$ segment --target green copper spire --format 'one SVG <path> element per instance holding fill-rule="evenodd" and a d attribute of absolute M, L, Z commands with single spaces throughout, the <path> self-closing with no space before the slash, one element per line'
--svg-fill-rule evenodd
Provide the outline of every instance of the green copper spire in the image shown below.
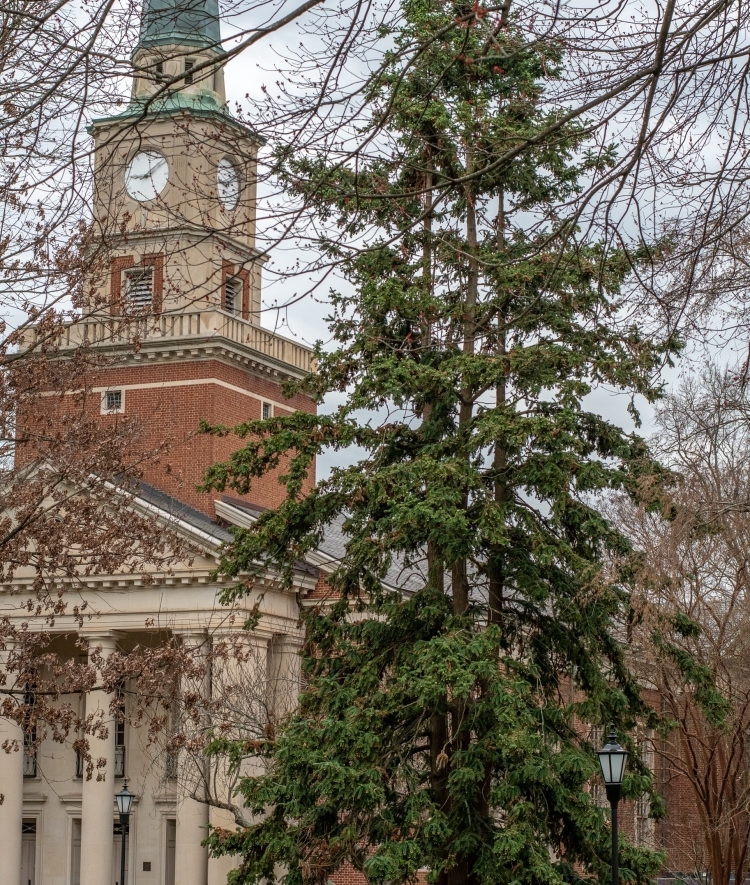
<path fill-rule="evenodd" d="M 154 47 L 167 44 L 176 44 L 216 49 L 221 52 L 221 42 L 218 0 L 144 0 L 140 34 L 138 48 Z"/>

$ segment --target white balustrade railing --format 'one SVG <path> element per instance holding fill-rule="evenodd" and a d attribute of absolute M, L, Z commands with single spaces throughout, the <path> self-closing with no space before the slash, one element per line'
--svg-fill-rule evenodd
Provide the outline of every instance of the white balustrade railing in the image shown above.
<path fill-rule="evenodd" d="M 61 348 L 79 347 L 83 344 L 109 346 L 158 341 L 178 341 L 182 339 L 227 339 L 305 372 L 313 371 L 312 349 L 220 310 L 204 310 L 164 314 L 133 319 L 90 314 L 66 325 L 59 343 Z M 38 333 L 33 329 L 30 347 L 38 344 Z"/>

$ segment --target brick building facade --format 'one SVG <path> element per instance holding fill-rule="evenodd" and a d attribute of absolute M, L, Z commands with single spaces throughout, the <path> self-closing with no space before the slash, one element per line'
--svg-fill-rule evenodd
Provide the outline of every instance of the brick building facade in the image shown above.
<path fill-rule="evenodd" d="M 83 631 L 68 617 L 55 623 L 61 645 L 81 636 L 106 655 L 143 639 L 149 629 L 165 631 L 193 646 L 212 642 L 224 627 L 211 577 L 220 544 L 231 538 L 224 526 L 250 524 L 259 510 L 280 502 L 279 470 L 256 482 L 246 500 L 196 490 L 207 468 L 232 454 L 236 438 L 198 434 L 199 421 L 226 425 L 298 411 L 314 412 L 315 404 L 304 396 L 285 397 L 283 382 L 302 377 L 312 369 L 312 351 L 260 326 L 262 256 L 255 245 L 256 154 L 262 139 L 226 113 L 217 1 L 147 0 L 136 53 L 132 100 L 125 114 L 92 123 L 96 160 L 95 220 L 102 237 L 102 262 L 92 277 L 85 316 L 65 331 L 61 354 L 86 342 L 104 359 L 87 394 L 42 397 L 19 421 L 56 423 L 82 409 L 104 423 L 126 421 L 137 427 L 134 445 L 143 451 L 160 450 L 157 458 L 144 462 L 142 506 L 166 522 L 175 517 L 202 554 L 146 587 L 124 576 L 101 575 L 90 581 L 91 600 L 106 600 L 106 614 Z M 131 885 L 223 885 L 230 861 L 210 860 L 201 844 L 207 822 L 224 823 L 222 816 L 183 791 L 167 771 L 148 756 L 135 733 L 126 735 L 131 749 L 117 774 L 114 728 L 96 753 L 107 760 L 112 775 L 101 783 L 81 778 L 71 746 L 44 743 L 33 767 L 19 754 L 0 754 L 0 853 L 16 885 L 112 885 L 118 875 L 114 865 L 118 846 L 113 797 L 126 774 L 139 798 L 128 856 Z M 653 735 L 644 735 L 643 748 L 667 803 L 668 819 L 655 825 L 646 801 L 622 804 L 622 830 L 636 842 L 666 851 L 666 871 L 694 874 L 700 854 L 700 824 L 688 781 L 664 765 Z M 266 667 L 285 659 L 292 667 L 302 640 L 299 624 L 300 600 L 325 597 L 327 575 L 343 548 L 331 539 L 297 573 L 293 593 L 265 589 L 259 624 L 247 640 Z M 22 601 L 34 576 L 21 574 L 14 585 L 0 589 Z M 337 875 L 335 885 L 362 885 L 362 875 L 347 867 Z M 18 467 L 30 462 L 34 453 L 18 447 Z M 239 613 L 247 615 L 259 597 L 250 597 Z M 8 724 L 0 741 L 18 736 Z"/>
<path fill-rule="evenodd" d="M 218 0 L 145 0 L 139 41 L 133 56 L 134 75 L 131 102 L 122 114 L 91 123 L 95 151 L 94 242 L 82 317 L 64 328 L 55 360 L 85 353 L 91 365 L 85 390 L 41 392 L 18 417 L 18 427 L 54 433 L 84 417 L 106 426 L 126 422 L 131 458 L 140 465 L 141 479 L 131 506 L 185 538 L 193 554 L 162 572 L 87 575 L 75 596 L 93 614 L 82 623 L 69 612 L 44 625 L 57 655 L 80 661 L 82 642 L 91 661 L 171 638 L 200 659 L 222 641 L 240 642 L 247 655 L 247 677 L 261 682 L 283 672 L 292 694 L 299 682 L 300 604 L 320 581 L 321 567 L 299 563 L 291 589 L 283 589 L 272 575 L 256 576 L 249 595 L 228 614 L 216 600 L 222 585 L 214 576 L 221 545 L 232 539 L 227 527 L 252 523 L 260 509 L 280 502 L 279 471 L 254 484 L 252 500 L 197 491 L 206 468 L 228 457 L 239 445 L 235 437 L 199 434 L 200 421 L 230 426 L 249 420 L 316 409 L 309 397 L 283 395 L 283 382 L 304 377 L 313 368 L 310 349 L 261 327 L 260 292 L 263 257 L 255 247 L 256 154 L 262 138 L 228 116 L 224 91 L 225 54 L 220 43 Z M 210 804 L 203 786 L 180 777 L 181 763 L 148 743 L 146 730 L 110 719 L 113 697 L 96 688 L 84 698 L 64 698 L 83 715 L 103 715 L 108 733 L 91 738 L 91 757 L 104 763 L 100 777 L 86 779 L 71 735 L 62 742 L 45 738 L 35 752 L 0 753 L 0 852 L 9 885 L 109 885 L 118 882 L 122 839 L 113 798 L 126 779 L 136 797 L 125 856 L 129 885 L 224 885 L 233 859 L 210 859 L 203 844 L 207 825 L 233 826 L 231 815 Z M 34 570 L 21 568 L 1 591 L 5 614 L 21 623 L 34 592 Z M 0 719 L 0 740 L 24 746 L 24 733 L 12 722 Z M 18 469 L 32 465 L 36 452 L 21 440 L 15 452 Z M 210 702 L 221 688 L 221 674 L 214 673 L 200 689 Z M 238 628 L 256 609 L 260 617 L 254 630 L 237 635 Z M 117 702 L 128 713 L 128 684 Z"/>

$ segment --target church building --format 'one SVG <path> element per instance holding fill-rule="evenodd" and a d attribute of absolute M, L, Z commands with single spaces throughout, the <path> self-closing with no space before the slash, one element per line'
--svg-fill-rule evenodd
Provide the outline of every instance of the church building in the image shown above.
<path fill-rule="evenodd" d="M 94 142 L 94 246 L 102 255 L 100 272 L 94 276 L 83 317 L 65 330 L 61 354 L 86 342 L 107 356 L 90 405 L 104 423 L 134 418 L 146 434 L 142 446 L 166 445 L 168 464 L 147 464 L 133 507 L 180 533 L 197 554 L 150 582 L 128 574 L 87 576 L 81 596 L 98 615 L 80 624 L 69 614 L 55 620 L 52 646 L 58 655 L 80 656 L 80 640 L 102 658 L 167 635 L 199 653 L 242 624 L 258 601 L 261 613 L 255 631 L 245 636 L 250 670 L 298 674 L 301 600 L 314 592 L 326 563 L 335 561 L 336 551 L 321 550 L 319 564 L 301 563 L 290 593 L 263 579 L 229 620 L 211 575 L 220 545 L 231 538 L 227 526 L 251 524 L 259 510 L 278 502 L 281 490 L 273 476 L 254 485 L 252 501 L 195 491 L 205 470 L 237 448 L 237 440 L 196 434 L 200 419 L 231 426 L 243 421 L 316 408 L 308 397 L 285 398 L 281 385 L 310 371 L 312 351 L 259 325 L 262 257 L 255 245 L 256 156 L 262 137 L 230 117 L 226 104 L 218 0 L 144 0 L 140 36 L 132 58 L 134 72 L 131 100 L 123 114 L 93 121 L 89 130 Z M 106 739 L 91 738 L 91 757 L 106 760 L 104 778 L 88 777 L 72 744 L 44 740 L 36 753 L 0 752 L 0 882 L 16 885 L 120 885 L 121 832 L 114 797 L 126 781 L 134 795 L 126 853 L 126 885 L 224 885 L 232 860 L 210 858 L 202 843 L 208 823 L 230 825 L 232 820 L 187 795 L 169 759 L 156 756 L 143 729 L 110 720 L 111 695 L 95 690 L 87 695 L 82 715 L 101 713 L 111 722 Z M 19 570 L 12 585 L 0 588 L 21 623 L 34 575 Z M 0 741 L 24 740 L 19 727 L 2 719 Z M 65 401 L 50 397 L 43 407 L 65 410 Z M 23 468 L 25 454 L 19 449 L 16 463 Z"/>
<path fill-rule="evenodd" d="M 139 424 L 143 450 L 164 450 L 163 458 L 146 461 L 132 508 L 178 533 L 194 552 L 162 574 L 88 574 L 76 592 L 95 617 L 58 616 L 50 629 L 52 651 L 64 659 L 105 660 L 112 654 L 171 640 L 200 658 L 225 639 L 240 636 L 246 652 L 246 680 L 255 686 L 283 673 L 293 698 L 299 690 L 299 653 L 303 640 L 300 611 L 320 597 L 327 576 L 344 553 L 341 531 L 334 525 L 316 552 L 297 564 L 292 589 L 282 590 L 272 574 L 253 577 L 252 591 L 230 612 L 217 599 L 223 584 L 214 577 L 221 546 L 232 539 L 231 526 L 250 526 L 261 511 L 282 501 L 277 471 L 257 481 L 246 498 L 197 490 L 207 468 L 228 458 L 238 444 L 236 437 L 197 433 L 200 421 L 231 427 L 245 421 L 316 409 L 306 395 L 284 396 L 284 382 L 305 377 L 314 367 L 312 350 L 261 326 L 261 280 L 265 256 L 256 246 L 256 164 L 263 137 L 227 111 L 218 0 L 144 0 L 140 33 L 132 58 L 134 72 L 130 102 L 121 114 L 93 120 L 94 170 L 90 280 L 81 317 L 64 329 L 60 355 L 85 345 L 106 357 L 86 406 L 104 426 L 124 419 Z M 72 735 L 61 743 L 47 738 L 32 752 L 0 752 L 0 885 L 225 885 L 234 860 L 210 857 L 203 844 L 208 825 L 233 827 L 232 814 L 197 798 L 173 757 L 149 741 L 148 730 L 111 717 L 119 697 L 96 688 L 83 697 L 70 697 L 82 716 L 98 716 L 108 723 L 107 736 L 89 737 L 91 759 L 103 760 L 103 777 L 88 776 Z M 653 823 L 647 801 L 627 809 L 623 828 L 636 843 L 670 850 L 683 818 L 673 814 L 674 832 Z M 0 585 L 4 614 L 20 624 L 29 618 L 23 603 L 33 597 L 34 571 L 19 569 L 11 585 Z M 127 838 L 125 883 L 120 872 L 122 832 L 114 798 L 126 782 L 134 795 Z M 688 806 L 685 783 L 664 771 L 657 778 L 673 809 Z M 25 743 L 22 728 L 0 717 L 0 743 Z M 66 409 L 65 397 L 52 396 L 41 403 L 48 417 Z M 363 878 L 349 867 L 336 876 L 337 885 L 361 885 Z M 222 689 L 216 673 L 198 688 L 209 698 Z M 19 447 L 16 465 L 21 468 L 33 458 Z M 257 612 L 254 630 L 242 633 L 239 627 Z M 386 583 L 403 587 L 396 568 Z M 127 685 L 120 701 L 128 713 Z"/>

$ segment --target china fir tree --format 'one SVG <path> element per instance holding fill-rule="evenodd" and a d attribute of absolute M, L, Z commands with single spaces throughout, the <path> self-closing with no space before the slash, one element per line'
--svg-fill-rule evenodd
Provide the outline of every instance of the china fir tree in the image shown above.
<path fill-rule="evenodd" d="M 588 151 L 582 127 L 564 122 L 550 95 L 565 59 L 555 42 L 525 37 L 523 25 L 506 12 L 438 0 L 407 0 L 385 66 L 369 85 L 371 154 L 347 165 L 282 154 L 285 179 L 333 233 L 319 244 L 351 285 L 333 296 L 332 348 L 317 352 L 317 372 L 300 385 L 319 400 L 332 391 L 346 391 L 346 403 L 330 415 L 294 414 L 233 428 L 246 446 L 207 474 L 206 487 L 249 492 L 255 478 L 291 458 L 286 471 L 287 501 L 235 536 L 220 566 L 230 576 L 270 566 L 289 582 L 293 567 L 335 520 L 344 526 L 348 551 L 330 579 L 332 596 L 306 617 L 305 686 L 298 710 L 264 748 L 269 774 L 242 780 L 243 799 L 259 821 L 235 834 L 213 833 L 213 850 L 242 855 L 232 882 L 324 883 L 347 862 L 376 884 L 416 881 L 420 869 L 439 885 L 571 882 L 609 878 L 609 829 L 586 787 L 597 768 L 585 726 L 613 721 L 626 730 L 647 713 L 623 659 L 622 639 L 628 615 L 628 592 L 609 564 L 627 549 L 625 541 L 589 503 L 595 494 L 631 483 L 648 454 L 640 440 L 586 408 L 586 395 L 599 384 L 654 399 L 651 378 L 669 348 L 618 322 L 633 257 L 581 234 L 569 212 L 582 180 L 601 171 L 612 159 L 611 150 Z M 319 452 L 354 448 L 360 455 L 306 493 L 302 486 Z M 643 882 L 656 872 L 658 857 L 621 839 L 623 878 Z M 651 787 L 647 773 L 633 760 L 625 792 L 632 797 Z M 219 743 L 213 749 L 242 758 L 249 748 Z"/>

